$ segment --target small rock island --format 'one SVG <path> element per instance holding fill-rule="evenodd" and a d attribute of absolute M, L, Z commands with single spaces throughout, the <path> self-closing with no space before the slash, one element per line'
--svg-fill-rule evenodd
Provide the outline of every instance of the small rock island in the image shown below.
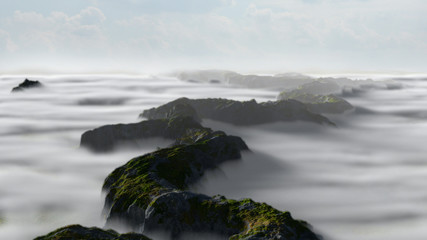
<path fill-rule="evenodd" d="M 24 82 L 20 83 L 18 86 L 13 88 L 12 91 L 13 92 L 21 92 L 27 89 L 35 88 L 39 88 L 43 86 L 39 81 L 35 81 L 27 79 L 25 79 Z"/>

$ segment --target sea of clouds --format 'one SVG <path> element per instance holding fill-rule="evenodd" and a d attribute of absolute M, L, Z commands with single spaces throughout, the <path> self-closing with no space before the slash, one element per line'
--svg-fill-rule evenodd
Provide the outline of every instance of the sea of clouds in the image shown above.
<path fill-rule="evenodd" d="M 219 170 L 208 172 L 201 182 L 192 188 L 196 191 L 208 194 L 223 194 L 230 198 L 250 197 L 270 204 L 282 210 L 289 210 L 295 218 L 306 220 L 327 239 L 338 240 L 396 240 L 406 238 L 421 240 L 427 235 L 427 166 L 425 140 L 427 136 L 427 78 L 402 78 L 396 80 L 404 87 L 395 89 L 373 89 L 364 91 L 346 98 L 357 109 L 342 115 L 327 115 L 337 124 L 337 128 L 304 123 L 279 123 L 247 127 L 239 127 L 208 120 L 203 121 L 204 125 L 240 136 L 247 142 L 253 152 L 244 154 L 242 161 L 223 164 Z M 278 91 L 247 88 L 218 84 L 183 82 L 173 77 L 101 75 L 77 75 L 73 76 L 34 76 L 29 78 L 39 80 L 44 84 L 44 88 L 11 95 L 10 90 L 29 76 L 0 76 L 0 239 L 31 239 L 65 225 L 78 223 L 87 226 L 104 226 L 102 214 L 103 200 L 101 189 L 103 181 L 110 172 L 133 157 L 167 146 L 170 142 L 157 139 L 145 142 L 138 150 L 126 148 L 111 154 L 93 154 L 79 147 L 80 136 L 85 131 L 106 124 L 137 122 L 139 113 L 148 108 L 154 107 L 183 96 L 191 98 L 222 97 L 240 100 L 268 101 L 277 99 Z"/>

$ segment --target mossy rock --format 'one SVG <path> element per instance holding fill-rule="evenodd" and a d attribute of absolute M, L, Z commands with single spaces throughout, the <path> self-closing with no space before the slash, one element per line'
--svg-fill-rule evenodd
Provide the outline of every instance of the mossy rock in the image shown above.
<path fill-rule="evenodd" d="M 288 212 L 281 212 L 264 203 L 257 203 L 249 199 L 237 201 L 220 196 L 211 197 L 186 191 L 190 185 L 199 180 L 206 170 L 215 168 L 224 161 L 240 158 L 240 151 L 248 149 L 245 143 L 238 137 L 228 136 L 222 132 L 214 132 L 199 139 L 193 144 L 176 146 L 159 150 L 133 159 L 115 170 L 106 178 L 103 189 L 107 192 L 105 207 L 107 218 L 107 225 L 111 226 L 117 223 L 127 225 L 137 231 L 143 231 L 148 234 L 159 231 L 169 233 L 172 239 L 181 239 L 183 233 L 210 233 L 221 236 L 225 239 L 296 239 L 315 240 L 320 239 L 309 228 L 306 223 L 294 220 Z"/>
<path fill-rule="evenodd" d="M 241 138 L 233 136 L 228 136 L 222 132 L 213 132 L 198 139 L 195 143 L 187 145 L 180 145 L 159 150 L 133 159 L 124 165 L 116 169 L 106 178 L 103 188 L 107 193 L 105 207 L 108 216 L 107 222 L 122 222 L 131 225 L 135 225 L 136 229 L 144 218 L 143 213 L 153 199 L 161 194 L 176 190 L 186 190 L 190 184 L 194 183 L 201 178 L 206 170 L 215 168 L 222 162 L 241 158 L 241 150 L 248 150 L 247 146 Z M 134 211 L 129 211 L 129 209 L 134 209 Z M 142 214 L 134 214 L 136 212 Z"/>
<path fill-rule="evenodd" d="M 160 230 L 169 232 L 172 239 L 180 239 L 181 234 L 187 232 L 211 233 L 213 234 L 223 236 L 223 239 L 296 239 L 319 239 L 319 237 L 311 231 L 306 223 L 293 219 L 289 212 L 282 212 L 264 203 L 257 203 L 250 199 L 236 200 L 229 200 L 222 196 L 209 197 L 205 195 L 192 193 L 183 191 L 174 191 L 155 198 L 146 211 L 144 228 L 147 232 Z"/>
<path fill-rule="evenodd" d="M 353 106 L 348 102 L 342 98 L 339 97 L 332 94 L 326 95 L 307 93 L 300 89 L 299 89 L 288 92 L 283 92 L 278 95 L 278 100 L 296 100 L 306 104 L 307 108 L 311 111 L 315 113 L 342 113 L 349 110 L 353 109 Z"/>
<path fill-rule="evenodd" d="M 134 233 L 120 234 L 112 230 L 105 230 L 98 228 L 94 227 L 90 228 L 84 227 L 80 225 L 70 225 L 58 229 L 46 235 L 35 238 L 34 240 L 150 240 L 149 238 L 141 234 Z"/>
<path fill-rule="evenodd" d="M 306 105 L 300 102 L 293 100 L 288 100 L 273 102 L 268 102 L 258 103 L 254 100 L 248 101 L 239 101 L 217 98 L 199 99 L 180 98 L 156 108 L 146 110 L 139 116 L 151 119 L 163 119 L 168 117 L 169 112 L 178 105 L 190 105 L 202 119 L 209 119 L 229 123 L 236 125 L 250 125 L 263 124 L 282 121 L 305 121 L 329 125 L 334 125 L 327 118 L 319 114 L 314 113 L 308 110 Z"/>

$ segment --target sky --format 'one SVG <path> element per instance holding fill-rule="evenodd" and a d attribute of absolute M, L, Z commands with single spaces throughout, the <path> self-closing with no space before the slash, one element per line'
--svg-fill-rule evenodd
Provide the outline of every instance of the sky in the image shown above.
<path fill-rule="evenodd" d="M 215 0 L 39 0 L 17 0 L 0 2 L 0 73 L 47 71 L 58 72 L 128 72 L 143 73 L 177 69 L 227 69 L 248 72 L 262 71 L 289 72 L 354 72 L 358 71 L 377 72 L 406 72 L 427 73 L 427 1 L 423 0 Z"/>

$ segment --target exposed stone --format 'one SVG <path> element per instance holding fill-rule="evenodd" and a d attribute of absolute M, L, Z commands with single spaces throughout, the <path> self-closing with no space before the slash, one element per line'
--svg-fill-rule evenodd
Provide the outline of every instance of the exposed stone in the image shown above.
<path fill-rule="evenodd" d="M 189 185 L 199 180 L 206 170 L 215 168 L 222 162 L 240 158 L 240 151 L 248 149 L 245 143 L 238 137 L 228 136 L 221 132 L 215 132 L 197 140 L 193 144 L 177 146 L 160 150 L 131 160 L 127 163 L 113 171 L 105 180 L 103 189 L 107 192 L 106 200 L 104 209 L 107 215 L 107 225 L 126 224 L 136 231 L 148 233 L 160 231 L 169 233 L 172 239 L 180 239 L 183 233 L 210 233 L 232 239 L 259 239 L 316 240 L 320 238 L 313 233 L 305 222 L 294 220 L 288 212 L 281 212 L 264 203 L 256 203 L 249 199 L 237 201 L 227 199 L 221 196 L 211 197 L 186 191 Z"/>
<path fill-rule="evenodd" d="M 176 144 L 191 143 L 193 139 L 212 132 L 210 128 L 205 128 L 193 118 L 188 116 L 186 117 L 173 117 L 169 119 L 160 119 L 144 121 L 137 123 L 125 124 L 107 125 L 86 132 L 82 135 L 80 145 L 96 152 L 104 152 L 111 151 L 123 144 L 134 146 L 138 146 L 139 142 L 143 140 L 158 137 L 172 140 L 176 140 Z"/>
<path fill-rule="evenodd" d="M 38 81 L 34 81 L 26 79 L 25 80 L 25 81 L 20 84 L 16 87 L 12 89 L 12 92 L 17 92 L 24 91 L 26 89 L 34 88 L 38 88 L 44 86 Z"/>
<path fill-rule="evenodd" d="M 90 228 L 84 227 L 80 225 L 70 225 L 58 229 L 46 235 L 35 238 L 34 240 L 150 240 L 149 238 L 141 234 L 134 233 L 120 234 L 111 229 L 105 230 L 98 228 L 94 227 Z"/>
<path fill-rule="evenodd" d="M 188 105 L 192 107 L 202 119 L 210 119 L 238 125 L 249 125 L 262 124 L 283 121 L 307 121 L 322 124 L 333 125 L 333 123 L 324 116 L 310 112 L 304 104 L 294 100 L 288 100 L 273 102 L 268 102 L 258 103 L 254 100 L 241 102 L 239 101 L 217 98 L 219 99 L 196 99 L 180 98 L 156 108 L 144 110 L 140 117 L 144 117 L 150 119 L 160 119 L 167 118 L 170 111 L 177 105 Z"/>

